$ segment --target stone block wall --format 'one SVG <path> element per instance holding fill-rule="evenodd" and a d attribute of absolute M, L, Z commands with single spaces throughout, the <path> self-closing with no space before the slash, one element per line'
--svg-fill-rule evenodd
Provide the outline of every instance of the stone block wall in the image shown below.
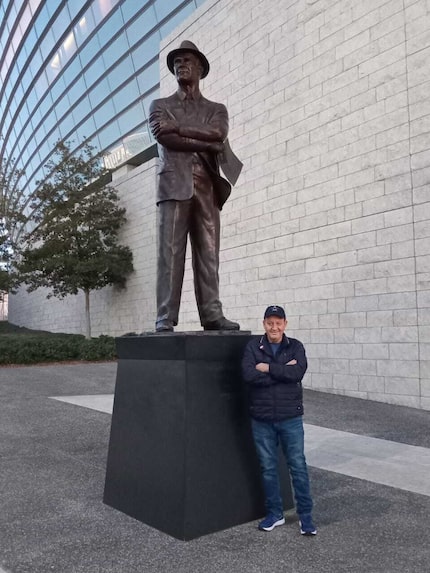
<path fill-rule="evenodd" d="M 430 2 L 385 0 L 362 1 L 306 0 L 279 2 L 252 0 L 207 2 L 166 44 L 163 54 L 189 37 L 207 54 L 212 68 L 201 89 L 207 97 L 226 102 L 231 117 L 231 144 L 244 163 L 244 171 L 223 213 L 221 268 L 222 299 L 229 316 L 254 331 L 261 329 L 261 309 L 274 302 L 285 305 L 289 318 L 290 333 L 304 341 L 310 358 L 306 384 L 317 389 L 430 409 L 429 345 L 430 231 L 429 217 L 430 145 L 429 69 L 430 63 Z M 185 326 L 196 326 L 191 276 L 186 280 L 182 316 Z M 174 80 L 165 65 L 162 69 L 162 91 L 166 95 L 175 89 Z"/>
<path fill-rule="evenodd" d="M 163 43 L 161 57 L 161 91 L 164 96 L 175 90 L 175 81 L 165 65 L 165 55 L 183 39 L 191 39 L 206 53 L 212 68 L 201 89 L 206 97 L 226 103 L 230 114 L 230 143 L 244 163 L 244 171 L 222 213 L 221 296 L 227 317 L 239 321 L 244 329 L 260 331 L 262 310 L 269 304 L 284 304 L 289 318 L 289 333 L 305 342 L 310 362 L 305 384 L 315 389 L 430 409 L 430 108 L 429 104 L 430 0 L 283 0 L 208 0 Z M 135 307 L 111 305 L 114 321 L 99 322 L 109 329 L 122 312 L 131 314 L 130 327 L 121 330 L 135 330 L 136 310 L 142 304 L 142 324 L 151 328 L 154 316 L 153 294 L 139 287 L 145 276 L 154 286 L 154 267 L 131 280 L 127 290 Z M 180 317 L 180 330 L 199 328 L 189 258 Z M 156 225 L 152 190 L 150 199 L 144 192 L 138 197 L 148 205 L 143 220 L 129 220 L 128 235 L 137 258 L 142 224 Z M 129 208 L 137 175 L 133 171 L 121 181 L 124 200 Z M 148 265 L 154 262 L 154 236 L 142 248 L 149 249 L 143 258 Z M 101 299 L 113 301 L 108 288 Z M 154 177 L 153 167 L 148 167 L 144 175 Z"/>

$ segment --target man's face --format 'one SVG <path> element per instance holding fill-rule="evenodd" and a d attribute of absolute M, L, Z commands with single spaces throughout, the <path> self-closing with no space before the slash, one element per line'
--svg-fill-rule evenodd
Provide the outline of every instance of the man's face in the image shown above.
<path fill-rule="evenodd" d="M 190 52 L 179 53 L 174 59 L 173 64 L 176 79 L 180 83 L 197 83 L 200 78 L 202 70 L 202 66 L 199 58 Z"/>
<path fill-rule="evenodd" d="M 270 316 L 263 320 L 263 325 L 267 336 L 270 343 L 280 343 L 287 325 L 287 320 L 280 318 L 276 316 Z"/>

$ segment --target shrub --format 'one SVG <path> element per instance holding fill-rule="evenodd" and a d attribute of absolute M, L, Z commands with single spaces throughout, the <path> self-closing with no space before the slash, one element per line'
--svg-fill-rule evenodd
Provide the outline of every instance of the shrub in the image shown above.
<path fill-rule="evenodd" d="M 114 337 L 104 336 L 87 340 L 82 335 L 55 334 L 37 335 L 30 334 L 25 335 L 14 333 L 0 336 L 0 364 L 30 364 L 46 362 L 86 360 L 91 361 L 116 359 L 115 342 Z"/>

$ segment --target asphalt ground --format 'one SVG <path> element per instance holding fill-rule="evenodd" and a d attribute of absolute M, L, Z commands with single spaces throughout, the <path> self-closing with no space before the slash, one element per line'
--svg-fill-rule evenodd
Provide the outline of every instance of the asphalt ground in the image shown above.
<path fill-rule="evenodd" d="M 430 496 L 409 492 L 407 483 L 400 489 L 373 481 L 309 466 L 315 508 L 314 517 L 319 530 L 316 537 L 300 536 L 295 514 L 288 512 L 286 525 L 266 534 L 257 530 L 256 521 L 186 542 L 178 540 L 137 521 L 102 503 L 111 418 L 107 413 L 53 400 L 52 396 L 97 395 L 114 393 L 116 363 L 98 363 L 9 368 L 0 369 L 0 573 L 242 573 L 347 573 L 426 573 L 430 571 L 429 535 L 427 527 L 430 516 Z M 317 426 L 421 448 L 430 448 L 430 412 L 306 390 L 305 395 L 305 423 Z"/>

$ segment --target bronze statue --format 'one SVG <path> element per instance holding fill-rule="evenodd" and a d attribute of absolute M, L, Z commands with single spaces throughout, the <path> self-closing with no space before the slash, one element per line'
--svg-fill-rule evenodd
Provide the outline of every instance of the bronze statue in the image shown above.
<path fill-rule="evenodd" d="M 231 184 L 220 175 L 219 164 L 233 185 L 236 181 L 242 165 L 230 149 L 227 139 L 228 129 L 228 114 L 225 105 L 207 100 L 199 92 L 199 81 L 209 73 L 209 62 L 191 41 L 183 41 L 178 49 L 171 51 L 167 57 L 168 69 L 177 77 L 178 90 L 169 97 L 155 100 L 151 103 L 149 119 L 151 130 L 158 143 L 159 158 L 157 204 L 159 209 L 156 332 L 170 332 L 177 325 L 184 272 L 187 238 L 189 234 L 191 243 L 195 293 L 200 320 L 204 330 L 239 330 L 240 326 L 224 317 L 219 296 L 219 278 L 220 212 L 231 191 Z"/>

